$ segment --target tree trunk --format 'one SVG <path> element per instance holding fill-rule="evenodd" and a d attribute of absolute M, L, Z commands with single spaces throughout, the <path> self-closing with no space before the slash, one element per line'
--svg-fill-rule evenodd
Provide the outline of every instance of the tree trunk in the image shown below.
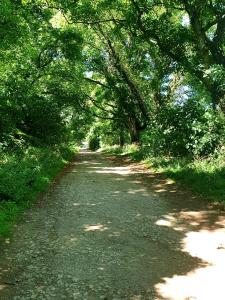
<path fill-rule="evenodd" d="M 120 57 L 113 45 L 111 41 L 108 37 L 103 31 L 101 27 L 99 25 L 99 31 L 105 39 L 110 50 L 109 55 L 110 53 L 113 63 L 114 67 L 118 72 L 121 77 L 124 81 L 126 85 L 127 85 L 132 96 L 132 99 L 134 99 L 134 103 L 136 102 L 139 108 L 143 118 L 143 122 L 147 124 L 149 119 L 149 113 L 148 108 L 138 87 L 136 83 L 130 77 L 127 70 L 126 69 L 121 61 Z"/>
<path fill-rule="evenodd" d="M 120 147 L 123 147 L 125 145 L 124 130 L 121 128 L 119 135 L 119 141 Z"/>
<path fill-rule="evenodd" d="M 140 130 L 138 128 L 136 120 L 132 119 L 134 118 L 129 118 L 129 129 L 131 141 L 132 144 L 139 144 L 140 142 Z"/>

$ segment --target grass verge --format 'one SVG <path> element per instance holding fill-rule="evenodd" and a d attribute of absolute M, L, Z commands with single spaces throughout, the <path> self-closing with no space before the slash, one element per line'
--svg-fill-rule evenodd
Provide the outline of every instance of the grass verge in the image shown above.
<path fill-rule="evenodd" d="M 6 237 L 10 235 L 12 226 L 23 211 L 32 205 L 39 193 L 45 191 L 53 179 L 59 172 L 72 158 L 77 150 L 75 147 L 69 146 L 61 146 L 57 148 L 39 148 L 31 147 L 22 152 L 0 152 L 0 163 L 0 236 Z"/>
<path fill-rule="evenodd" d="M 163 156 L 155 157 L 149 155 L 149 151 L 146 149 L 137 147 L 136 145 L 129 145 L 122 148 L 116 146 L 110 147 L 106 147 L 102 149 L 103 152 L 121 156 L 126 156 L 136 161 L 144 161 L 150 169 L 156 172 L 162 172 L 169 178 L 173 179 L 175 182 L 183 184 L 193 191 L 213 202 L 223 202 L 225 205 L 225 159 L 224 150 L 210 157 L 199 159 L 182 158 L 168 157 Z"/>

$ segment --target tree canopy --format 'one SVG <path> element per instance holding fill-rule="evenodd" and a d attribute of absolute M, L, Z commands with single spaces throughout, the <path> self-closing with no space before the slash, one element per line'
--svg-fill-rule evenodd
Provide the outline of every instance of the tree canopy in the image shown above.
<path fill-rule="evenodd" d="M 119 0 L 112 1 L 104 0 L 91 1 L 87 0 L 5 0 L 0 3 L 0 86 L 0 142 L 2 148 L 24 146 L 31 144 L 37 146 L 41 144 L 52 145 L 73 140 L 80 141 L 88 134 L 94 138 L 100 138 L 105 143 L 122 145 L 127 142 L 142 143 L 149 147 L 150 151 L 178 154 L 207 155 L 223 144 L 224 133 L 225 93 L 225 57 L 224 53 L 225 27 L 225 5 L 223 0 Z"/>

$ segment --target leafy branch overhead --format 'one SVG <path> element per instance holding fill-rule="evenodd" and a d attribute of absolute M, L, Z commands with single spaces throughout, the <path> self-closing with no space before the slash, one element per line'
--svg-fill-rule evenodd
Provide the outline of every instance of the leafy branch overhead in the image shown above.
<path fill-rule="evenodd" d="M 115 130 L 104 130 L 112 136 L 112 143 L 136 142 L 141 144 L 147 131 L 150 143 L 154 148 L 156 144 L 152 136 L 154 132 L 165 132 L 160 149 L 171 152 L 173 146 L 168 138 L 169 151 L 165 149 L 163 140 L 168 132 L 175 130 L 171 115 L 177 120 L 182 113 L 190 115 L 190 124 L 180 126 L 175 141 L 180 153 L 194 152 L 190 139 L 195 129 L 194 122 L 203 122 L 205 113 L 214 116 L 215 121 L 213 126 L 217 127 L 217 114 L 223 118 L 225 110 L 224 98 L 225 60 L 224 52 L 225 24 L 225 7 L 223 1 L 194 0 L 190 1 L 150 0 L 118 0 L 114 1 L 102 0 L 91 1 L 85 0 L 34 0 L 6 1 L 0 5 L 1 20 L 0 25 L 0 83 L 0 113 L 1 143 L 7 146 L 18 142 L 17 130 L 24 133 L 22 140 L 29 136 L 34 137 L 24 142 L 56 144 L 64 140 L 75 139 L 82 140 L 93 125 L 100 123 Z M 220 144 L 220 137 L 211 144 L 210 152 Z"/>

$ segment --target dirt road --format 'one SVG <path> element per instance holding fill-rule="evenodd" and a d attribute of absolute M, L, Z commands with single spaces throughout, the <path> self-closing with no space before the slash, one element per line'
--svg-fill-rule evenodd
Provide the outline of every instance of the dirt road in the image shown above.
<path fill-rule="evenodd" d="M 224 280 L 225 276 L 225 213 L 208 207 L 206 202 L 178 189 L 174 183 L 155 174 L 147 173 L 142 167 L 113 160 L 97 153 L 84 152 L 79 154 L 63 176 L 54 184 L 36 206 L 25 213 L 21 222 L 17 225 L 13 238 L 1 246 L 0 269 L 0 299 L 45 299 L 110 300 L 129 299 L 133 300 L 148 299 L 163 299 L 182 300 L 186 299 L 217 300 L 225 300 Z"/>

